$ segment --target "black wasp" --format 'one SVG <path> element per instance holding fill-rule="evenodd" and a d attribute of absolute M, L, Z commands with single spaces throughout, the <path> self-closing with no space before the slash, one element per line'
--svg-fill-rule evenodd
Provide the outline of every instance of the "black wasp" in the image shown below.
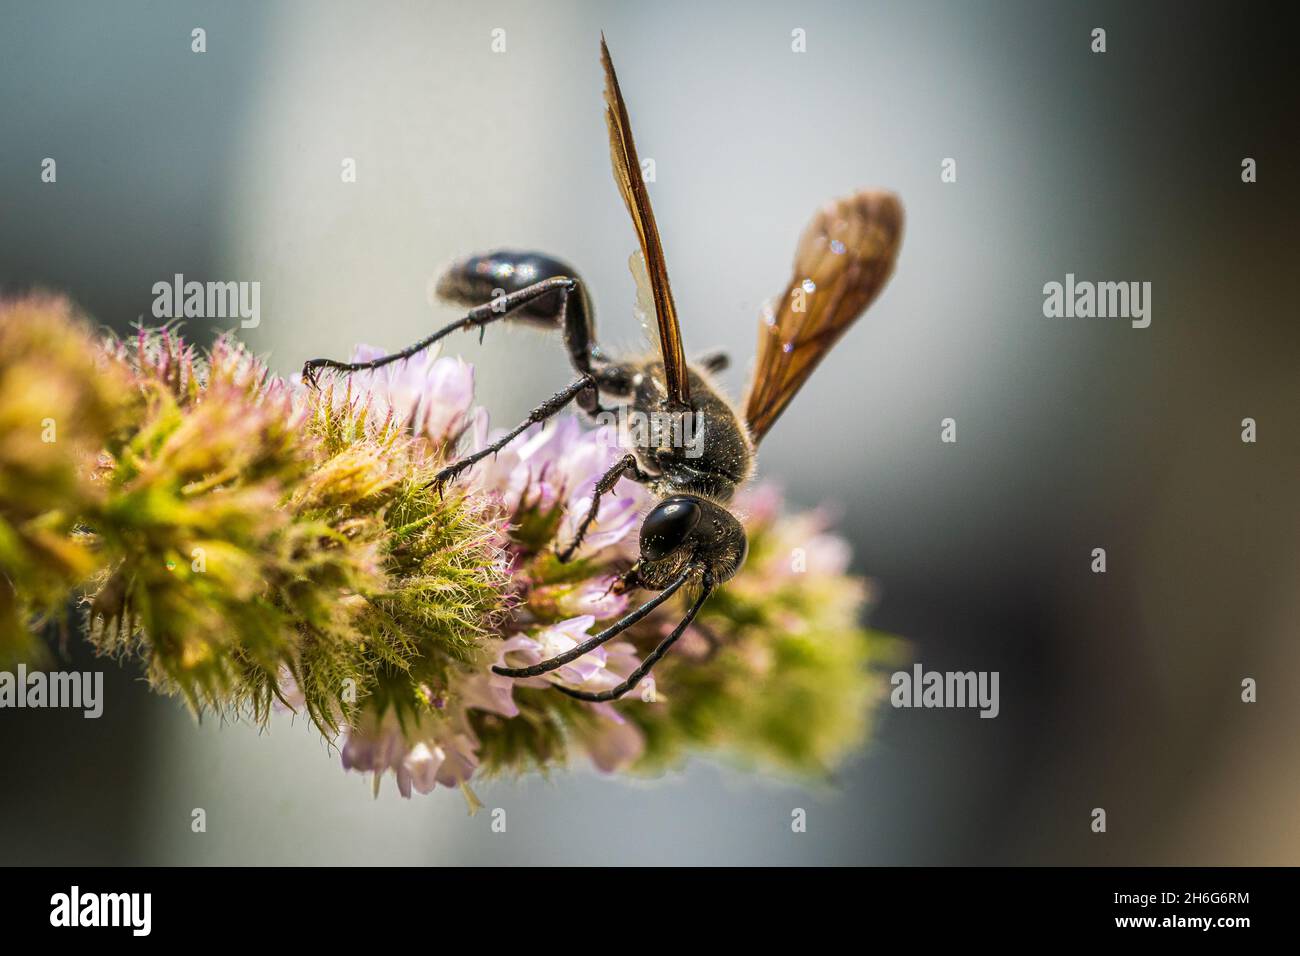
<path fill-rule="evenodd" d="M 892 271 L 902 236 L 903 210 L 894 194 L 865 190 L 823 206 L 806 228 L 797 247 L 793 275 L 783 295 L 766 309 L 760 327 L 757 359 L 742 413 L 710 379 L 727 364 L 723 355 L 692 364 L 686 361 L 663 250 L 614 67 L 602 36 L 606 113 L 614 176 L 637 233 L 658 332 L 658 354 L 619 361 L 606 356 L 596 344 L 592 304 L 582 282 L 568 265 L 541 254 L 500 251 L 460 261 L 438 282 L 441 297 L 473 308 L 461 319 L 401 351 L 368 362 L 348 363 L 319 358 L 306 363 L 302 376 L 311 383 L 321 367 L 352 373 L 411 357 L 454 331 L 481 328 L 502 318 L 560 330 L 578 379 L 529 413 L 527 420 L 492 444 L 445 467 L 434 480 L 440 486 L 574 401 L 588 416 L 600 413 L 606 399 L 655 420 L 693 414 L 703 441 L 690 451 L 671 439 L 682 431 L 669 427 L 642 430 L 642 439 L 598 481 L 589 510 L 558 558 L 570 561 L 598 513 L 601 499 L 624 477 L 646 484 L 661 500 L 642 521 L 639 560 L 623 578 L 623 587 L 643 587 L 659 593 L 606 629 L 566 652 L 527 668 L 494 667 L 496 673 L 517 678 L 540 676 L 570 662 L 616 637 L 685 587 L 696 594 L 683 619 L 619 686 L 597 694 L 554 685 L 566 694 L 587 701 L 615 700 L 637 685 L 678 640 L 713 590 L 736 574 L 747 554 L 746 535 L 727 503 L 753 472 L 755 448 L 820 361 L 880 292 Z"/>

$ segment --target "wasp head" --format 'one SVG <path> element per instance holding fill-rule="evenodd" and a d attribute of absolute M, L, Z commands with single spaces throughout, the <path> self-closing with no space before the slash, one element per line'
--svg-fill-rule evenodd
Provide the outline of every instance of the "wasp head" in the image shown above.
<path fill-rule="evenodd" d="M 640 531 L 641 560 L 638 566 L 638 580 L 647 587 L 661 589 L 691 565 L 710 570 L 713 581 L 719 584 L 731 578 L 743 564 L 747 551 L 747 538 L 738 519 L 719 504 L 695 495 L 679 494 L 660 501 L 646 516 Z"/>

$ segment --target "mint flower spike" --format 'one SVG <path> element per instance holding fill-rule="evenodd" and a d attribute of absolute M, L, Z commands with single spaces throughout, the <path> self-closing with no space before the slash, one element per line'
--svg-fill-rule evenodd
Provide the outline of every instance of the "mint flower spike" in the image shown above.
<path fill-rule="evenodd" d="M 126 373 L 116 365 L 99 361 L 97 341 L 69 303 L 47 295 L 0 302 L 0 669 L 11 669 L 19 662 L 45 663 L 50 655 L 35 633 L 53 621 L 66 628 L 66 605 L 75 587 L 96 571 L 99 559 L 76 533 L 78 518 L 102 508 L 104 494 L 91 477 L 95 456 L 125 425 L 132 394 Z"/>
<path fill-rule="evenodd" d="M 868 591 L 846 572 L 848 550 L 819 513 L 785 517 L 777 491 L 759 487 L 736 501 L 750 540 L 749 564 L 713 597 L 657 671 L 621 701 L 593 705 L 556 692 L 552 684 L 597 691 L 619 684 L 681 617 L 684 601 L 676 595 L 616 640 L 543 677 L 516 681 L 491 673 L 493 664 L 530 664 L 571 648 L 635 605 L 609 585 L 637 557 L 637 527 L 654 499 L 642 485 L 624 480 L 607 499 L 574 562 L 556 561 L 591 499 L 597 479 L 624 453 L 612 428 L 590 428 L 572 415 L 533 428 L 438 494 L 428 484 L 444 463 L 491 440 L 487 413 L 473 405 L 473 369 L 460 359 L 428 353 L 371 372 L 323 379 L 318 390 L 275 376 L 231 337 L 200 355 L 171 327 L 100 343 L 60 299 L 26 299 L 0 307 L 0 445 L 0 583 L 0 650 L 12 660 L 38 660 L 46 650 L 35 634 L 80 592 L 86 636 L 102 653 L 139 658 L 156 689 L 180 696 L 197 715 L 210 711 L 266 722 L 273 708 L 303 713 L 339 750 L 344 769 L 371 775 L 375 790 L 390 772 L 402 797 L 455 786 L 476 809 L 471 781 L 507 772 L 545 771 L 584 756 L 603 772 L 657 772 L 700 750 L 795 774 L 825 776 L 866 739 L 871 707 L 883 694 L 883 666 L 898 660 L 898 644 L 859 627 Z M 46 417 L 67 425 L 58 442 L 36 445 L 30 430 Z"/>

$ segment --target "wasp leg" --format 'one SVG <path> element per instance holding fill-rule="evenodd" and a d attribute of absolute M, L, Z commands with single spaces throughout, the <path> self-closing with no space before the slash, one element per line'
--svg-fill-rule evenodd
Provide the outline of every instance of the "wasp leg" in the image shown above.
<path fill-rule="evenodd" d="M 629 453 L 613 465 L 597 482 L 589 509 L 576 530 L 574 537 L 567 547 L 557 553 L 557 559 L 562 563 L 567 563 L 572 559 L 598 514 L 602 497 L 613 490 L 619 479 L 625 476 L 639 482 L 645 483 L 653 477 L 639 468 L 636 457 Z"/>
<path fill-rule="evenodd" d="M 604 702 L 618 699 L 636 686 L 666 654 L 672 646 L 682 635 L 694 619 L 713 589 L 711 577 L 706 570 L 703 588 L 700 595 L 677 626 L 642 662 L 624 681 L 617 686 L 608 690 L 596 693 L 572 689 L 558 684 L 554 685 L 556 689 L 567 695 L 580 700 L 592 702 Z"/>
<path fill-rule="evenodd" d="M 533 424 L 542 422 L 557 413 L 582 393 L 595 390 L 595 380 L 590 376 L 584 376 L 532 410 L 525 420 L 497 441 L 445 467 L 429 482 L 429 486 L 440 488 L 457 477 L 462 472 L 487 456 L 496 454 Z"/>
<path fill-rule="evenodd" d="M 694 569 L 689 567 L 660 593 L 601 632 L 569 650 L 537 664 L 520 668 L 492 666 L 493 673 L 514 678 L 536 677 L 557 669 L 606 643 L 645 617 L 679 590 L 688 580 Z"/>
<path fill-rule="evenodd" d="M 477 327 L 481 329 L 491 322 L 508 318 L 542 297 L 558 292 L 562 298 L 561 313 L 567 312 L 567 299 L 580 285 L 579 280 L 563 276 L 550 278 L 471 309 L 465 316 L 402 350 L 370 361 L 353 363 L 321 358 L 309 360 L 304 364 L 302 375 L 304 382 L 315 386 L 317 369 L 325 368 L 348 373 L 375 369 L 396 361 L 412 357 L 453 332 Z M 580 368 L 580 373 L 590 374 L 590 367 Z"/>
<path fill-rule="evenodd" d="M 496 250 L 466 258 L 452 264 L 439 279 L 436 290 L 440 298 L 467 306 L 472 306 L 548 278 L 569 277 L 578 281 L 578 288 L 539 297 L 515 315 L 518 320 L 543 328 L 560 330 L 574 368 L 581 372 L 591 372 L 591 361 L 600 357 L 595 343 L 594 312 L 587 292 L 575 269 L 563 261 L 535 251 Z"/>

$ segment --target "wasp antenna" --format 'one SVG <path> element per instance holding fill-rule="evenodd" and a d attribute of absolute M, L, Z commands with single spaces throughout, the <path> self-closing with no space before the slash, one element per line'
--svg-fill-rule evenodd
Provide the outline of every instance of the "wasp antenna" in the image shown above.
<path fill-rule="evenodd" d="M 516 678 L 535 677 L 555 670 L 613 639 L 628 628 L 637 623 L 666 601 L 684 585 L 696 568 L 692 566 L 685 570 L 659 594 L 590 639 L 559 655 L 534 665 L 520 668 L 493 666 L 492 671 L 498 675 Z"/>
<path fill-rule="evenodd" d="M 588 702 L 604 702 L 619 699 L 630 690 L 637 686 L 682 635 L 694 619 L 714 588 L 712 577 L 708 570 L 704 569 L 705 576 L 702 591 L 675 629 L 662 641 L 622 683 L 611 689 L 596 693 L 577 690 L 560 685 L 554 685 L 556 689 L 571 697 Z M 696 570 L 700 566 L 692 566 L 686 573 Z"/>

